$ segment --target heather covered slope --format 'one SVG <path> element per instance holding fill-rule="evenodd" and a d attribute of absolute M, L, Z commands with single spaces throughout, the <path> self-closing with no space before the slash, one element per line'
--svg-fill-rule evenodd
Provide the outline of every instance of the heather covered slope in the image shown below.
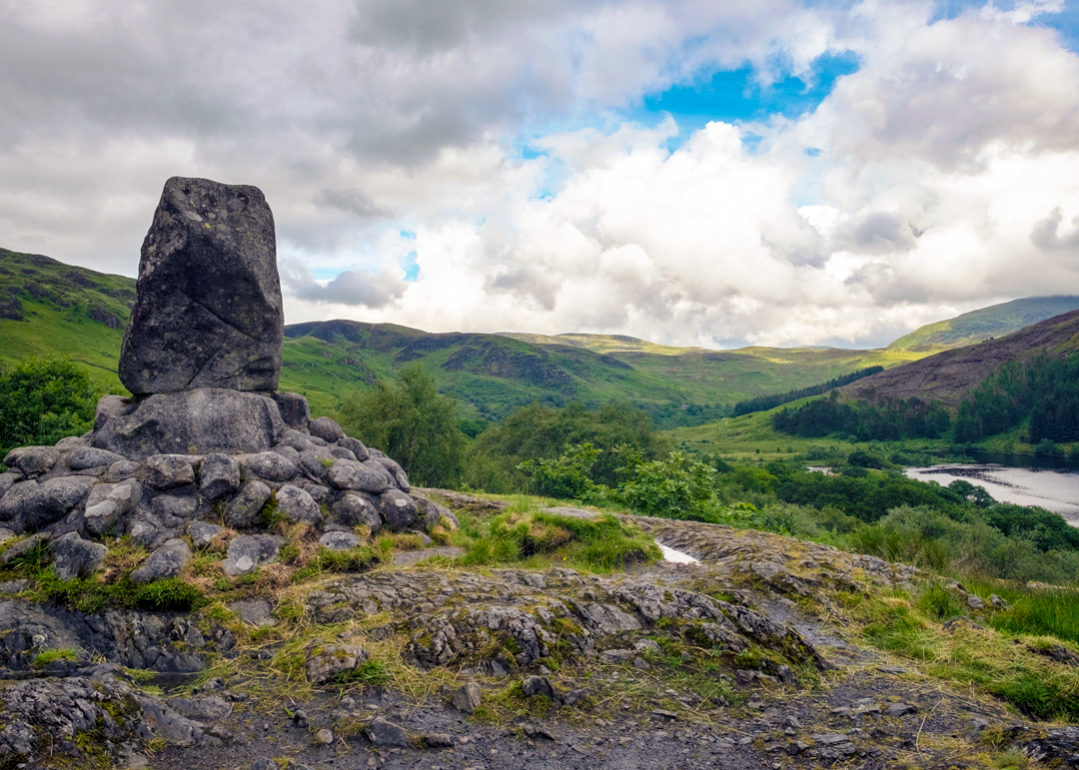
<path fill-rule="evenodd" d="M 924 326 L 896 340 L 889 345 L 888 349 L 932 352 L 974 344 L 1005 335 L 1047 319 L 1079 308 L 1079 296 L 1064 295 L 1058 296 L 1024 298 L 979 309 L 948 319 Z"/>
<path fill-rule="evenodd" d="M 1046 320 L 999 338 L 974 345 L 947 351 L 885 371 L 846 386 L 841 390 L 848 397 L 876 402 L 892 399 L 938 401 L 950 407 L 957 407 L 967 393 L 1009 361 L 1027 361 L 1037 353 L 1059 356 L 1079 350 L 1079 311 L 1072 311 Z"/>

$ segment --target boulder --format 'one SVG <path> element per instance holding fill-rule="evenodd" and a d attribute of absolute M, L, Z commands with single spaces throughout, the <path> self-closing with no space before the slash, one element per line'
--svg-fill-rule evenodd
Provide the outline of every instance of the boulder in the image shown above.
<path fill-rule="evenodd" d="M 145 475 L 145 482 L 149 487 L 159 490 L 165 490 L 187 485 L 193 483 L 195 478 L 194 470 L 191 459 L 181 454 L 159 454 L 148 457 L 144 463 Z"/>
<path fill-rule="evenodd" d="M 322 535 L 319 541 L 320 545 L 330 550 L 341 551 L 348 550 L 360 547 L 364 541 L 358 536 L 351 532 L 345 531 L 329 531 Z"/>
<path fill-rule="evenodd" d="M 82 476 L 61 476 L 44 481 L 26 480 L 13 485 L 0 501 L 0 522 L 9 522 L 16 532 L 39 529 L 58 520 L 83 501 L 95 479 Z"/>
<path fill-rule="evenodd" d="M 192 551 L 185 541 L 179 538 L 174 538 L 169 540 L 150 554 L 142 565 L 131 572 L 130 579 L 133 583 L 144 583 L 163 578 L 174 577 L 180 574 L 181 570 L 189 563 L 192 557 Z"/>
<path fill-rule="evenodd" d="M 27 446 L 11 450 L 3 460 L 4 465 L 15 468 L 26 476 L 30 477 L 44 474 L 51 470 L 60 457 L 60 451 L 53 447 L 41 446 Z"/>
<path fill-rule="evenodd" d="M 204 388 L 228 388 L 247 391 L 270 391 L 276 388 L 280 370 L 283 318 L 272 214 L 260 190 L 250 186 L 230 186 L 204 179 L 174 177 L 168 180 L 142 247 L 136 301 L 124 337 L 119 365 L 120 379 L 133 394 L 140 395 Z"/>
<path fill-rule="evenodd" d="M 297 463 L 276 452 L 268 451 L 259 453 L 242 455 L 237 458 L 244 478 L 254 477 L 269 481 L 278 482 L 288 481 L 296 477 L 300 472 Z"/>
<path fill-rule="evenodd" d="M 233 539 L 229 546 L 227 558 L 222 562 L 222 567 L 227 575 L 234 576 L 246 574 L 251 572 L 261 565 L 272 561 L 277 558 L 280 547 L 285 540 L 281 537 L 265 534 L 239 536 Z"/>
<path fill-rule="evenodd" d="M 218 534 L 226 530 L 222 527 L 212 523 L 199 520 L 189 522 L 187 528 L 187 532 L 193 544 L 198 548 L 203 548 L 209 545 Z"/>
<path fill-rule="evenodd" d="M 328 442 L 335 442 L 344 437 L 344 432 L 338 423 L 331 418 L 323 416 L 314 420 L 310 420 L 308 428 L 311 434 Z"/>
<path fill-rule="evenodd" d="M 105 466 L 110 466 L 114 463 L 126 460 L 123 456 L 113 452 L 88 446 L 77 449 L 69 456 L 69 466 L 74 471 L 83 470 Z"/>
<path fill-rule="evenodd" d="M 107 550 L 105 545 L 84 540 L 76 532 L 70 532 L 51 541 L 49 548 L 53 556 L 53 570 L 60 579 L 66 580 L 90 574 L 102 568 Z"/>
<path fill-rule="evenodd" d="M 126 515 L 140 502 L 142 495 L 141 485 L 134 479 L 129 479 L 114 484 L 102 483 L 94 486 L 87 497 L 84 514 L 85 532 L 98 538 L 112 527 L 120 517 Z"/>
<path fill-rule="evenodd" d="M 225 519 L 230 526 L 237 527 L 246 527 L 254 525 L 258 520 L 260 510 L 270 497 L 271 489 L 265 483 L 256 480 L 246 483 L 230 504 L 226 512 Z"/>
<path fill-rule="evenodd" d="M 379 511 L 388 529 L 392 531 L 399 531 L 414 526 L 418 520 L 416 503 L 410 496 L 396 489 L 387 489 L 379 498 Z"/>
<path fill-rule="evenodd" d="M 200 493 L 209 500 L 216 500 L 236 492 L 240 485 L 240 476 L 238 463 L 234 458 L 228 455 L 216 453 L 205 456 L 199 467 L 198 481 Z"/>
<path fill-rule="evenodd" d="M 319 524 L 323 519 L 318 503 L 303 489 L 293 484 L 286 484 L 279 489 L 276 494 L 276 499 L 279 511 L 287 516 L 290 522 L 304 522 L 312 524 Z"/>
<path fill-rule="evenodd" d="M 366 525 L 374 532 L 381 528 L 382 522 L 381 518 L 375 507 L 367 498 L 355 493 L 346 493 L 332 506 L 333 520 L 348 526 Z"/>
<path fill-rule="evenodd" d="M 353 460 L 337 459 L 328 470 L 327 477 L 328 481 L 336 488 L 350 490 L 357 490 L 375 493 L 380 493 L 390 487 L 392 481 L 388 472 L 381 466 L 374 462 L 361 463 Z"/>
<path fill-rule="evenodd" d="M 218 388 L 204 388 L 178 393 L 162 393 L 137 401 L 122 401 L 115 397 L 105 397 L 99 403 L 91 445 L 112 451 L 134 460 L 141 460 L 155 454 L 253 453 L 269 450 L 277 443 L 284 426 L 275 401 L 265 395 Z"/>
<path fill-rule="evenodd" d="M 272 395 L 277 404 L 283 420 L 291 428 L 301 431 L 307 431 L 310 417 L 308 401 L 300 394 L 288 392 L 279 392 Z"/>

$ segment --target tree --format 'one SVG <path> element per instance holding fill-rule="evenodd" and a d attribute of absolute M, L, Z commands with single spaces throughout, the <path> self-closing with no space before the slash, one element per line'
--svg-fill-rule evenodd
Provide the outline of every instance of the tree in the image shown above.
<path fill-rule="evenodd" d="M 413 481 L 426 485 L 454 487 L 460 482 L 465 437 L 459 429 L 455 414 L 456 406 L 453 400 L 439 394 L 431 377 L 425 373 L 419 364 L 410 364 L 400 370 L 394 383 L 379 381 L 375 390 L 364 393 L 354 392 L 345 397 L 338 414 L 338 420 L 346 432 L 385 452 L 403 466 Z"/>
<path fill-rule="evenodd" d="M 87 374 L 69 362 L 55 359 L 29 358 L 0 373 L 0 460 L 14 447 L 29 445 L 51 445 L 66 436 L 82 434 L 92 427 L 98 395 Z"/>

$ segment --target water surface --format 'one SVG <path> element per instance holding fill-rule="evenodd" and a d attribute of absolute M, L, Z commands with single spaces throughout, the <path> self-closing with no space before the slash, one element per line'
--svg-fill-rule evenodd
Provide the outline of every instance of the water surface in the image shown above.
<path fill-rule="evenodd" d="M 995 464 L 950 464 L 925 467 L 912 467 L 904 470 L 908 477 L 922 481 L 935 481 L 946 487 L 952 482 L 961 479 L 982 487 L 997 501 L 1032 506 L 1038 506 L 1060 514 L 1073 525 L 1079 525 L 1079 473 L 1056 470 L 1011 467 Z"/>

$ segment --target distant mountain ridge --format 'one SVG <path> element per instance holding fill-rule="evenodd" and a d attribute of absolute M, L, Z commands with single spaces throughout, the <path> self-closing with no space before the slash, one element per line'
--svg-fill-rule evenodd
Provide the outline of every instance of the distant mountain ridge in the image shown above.
<path fill-rule="evenodd" d="M 966 346 L 1010 333 L 1047 319 L 1079 308 L 1079 296 L 1070 295 L 1024 298 L 979 309 L 945 320 L 924 326 L 890 343 L 888 349 L 934 352 L 944 349 Z"/>
<path fill-rule="evenodd" d="M 497 421 L 516 408 L 535 401 L 559 406 L 576 399 L 592 406 L 614 400 L 625 400 L 648 411 L 660 427 L 701 424 L 726 415 L 737 401 L 812 386 L 873 365 L 889 367 L 926 356 L 917 349 L 851 350 L 831 348 L 748 348 L 724 351 L 666 346 L 624 335 L 488 333 L 431 333 L 399 325 L 339 320 L 287 325 L 280 387 L 305 394 L 318 414 L 332 411 L 349 392 L 370 387 L 380 378 L 389 378 L 405 363 L 418 361 L 435 379 L 440 391 L 460 401 L 462 417 Z M 115 371 L 123 333 L 135 294 L 135 279 L 70 266 L 50 258 L 0 249 L 0 366 L 33 355 L 60 355 L 84 366 L 102 388 L 123 393 Z"/>
<path fill-rule="evenodd" d="M 1009 361 L 1026 361 L 1039 353 L 1057 356 L 1079 351 L 1079 310 L 1072 310 L 1003 336 L 973 345 L 949 350 L 884 371 L 841 388 L 841 392 L 850 397 L 877 403 L 891 399 L 938 401 L 950 407 L 957 407 L 967 393 Z"/>

